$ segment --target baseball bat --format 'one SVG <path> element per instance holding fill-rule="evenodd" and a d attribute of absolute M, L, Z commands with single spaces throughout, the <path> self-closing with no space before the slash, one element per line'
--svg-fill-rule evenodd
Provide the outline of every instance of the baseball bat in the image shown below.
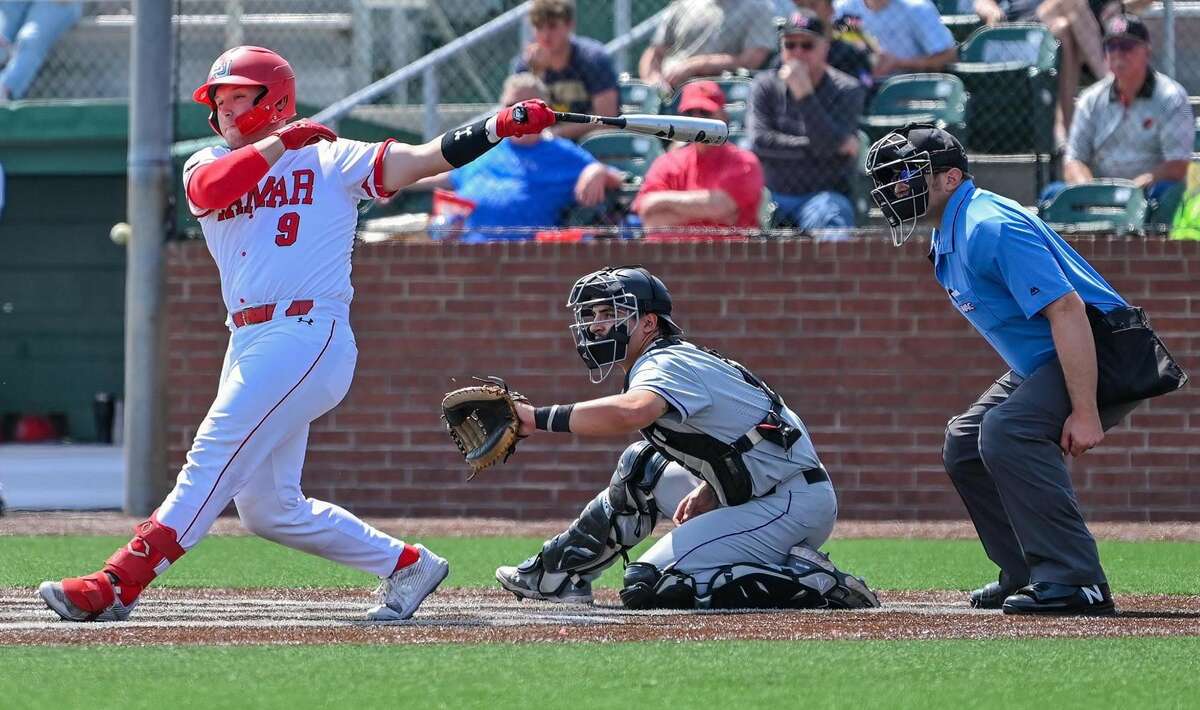
<path fill-rule="evenodd" d="M 674 115 L 632 114 L 613 117 L 564 112 L 555 112 L 556 120 L 560 122 L 598 124 L 623 130 L 677 141 L 718 145 L 725 143 L 728 137 L 728 127 L 722 120 Z"/>
<path fill-rule="evenodd" d="M 722 121 L 715 119 L 670 115 L 632 114 L 613 117 L 565 112 L 554 112 L 557 122 L 597 124 L 628 131 L 676 141 L 717 145 L 725 143 L 728 137 L 728 126 Z M 526 118 L 524 108 L 519 106 L 514 108 L 514 118 L 519 122 L 524 122 Z"/>

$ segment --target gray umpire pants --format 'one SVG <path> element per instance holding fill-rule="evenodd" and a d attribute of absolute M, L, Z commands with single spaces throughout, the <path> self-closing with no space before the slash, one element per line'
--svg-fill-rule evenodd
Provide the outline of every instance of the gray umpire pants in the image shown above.
<path fill-rule="evenodd" d="M 945 467 L 972 519 L 988 558 L 1000 567 L 1000 582 L 1009 587 L 1035 582 L 1050 582 L 1080 586 L 1106 582 L 1095 541 L 1082 518 L 1063 454 L 1059 446 L 1063 426 L 1072 409 L 1059 361 L 1052 360 L 1024 379 L 1011 370 L 993 384 L 967 411 L 949 421 L 942 455 Z M 1140 403 L 1101 407 L 1101 424 L 1106 431 L 1116 425 Z"/>

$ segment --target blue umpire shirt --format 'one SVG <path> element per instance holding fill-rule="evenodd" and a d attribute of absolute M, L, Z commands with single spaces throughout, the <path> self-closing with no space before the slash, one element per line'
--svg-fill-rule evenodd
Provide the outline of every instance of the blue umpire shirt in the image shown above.
<path fill-rule="evenodd" d="M 937 281 L 945 288 L 954 306 L 965 316 L 1015 372 L 1025 378 L 1056 356 L 1050 324 L 1040 313 L 1044 307 L 1074 290 L 1086 304 L 1093 305 L 1103 312 L 1128 305 L 1095 269 L 1040 219 L 1024 210 L 1018 203 L 973 185 L 968 179 L 951 196 L 938 229 L 934 229 L 930 255 Z"/>

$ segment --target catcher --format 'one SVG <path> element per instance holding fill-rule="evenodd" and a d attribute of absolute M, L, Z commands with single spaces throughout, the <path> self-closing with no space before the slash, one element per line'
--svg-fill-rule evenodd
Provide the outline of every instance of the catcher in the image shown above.
<path fill-rule="evenodd" d="M 641 432 L 644 439 L 624 449 L 608 486 L 586 505 L 578 519 L 564 532 L 544 543 L 540 552 L 516 567 L 500 567 L 495 574 L 501 586 L 522 598 L 571 603 L 592 603 L 591 581 L 650 534 L 661 516 L 670 515 L 678 525 L 625 570 L 621 599 L 628 608 L 855 608 L 879 606 L 877 598 L 861 580 L 839 571 L 818 548 L 830 536 L 836 516 L 836 495 L 802 422 L 772 389 L 739 364 L 681 338 L 682 331 L 671 318 L 672 300 L 663 282 L 641 266 L 606 267 L 576 281 L 567 304 L 574 314 L 573 337 L 594 383 L 602 382 L 618 364 L 626 373 L 622 394 L 573 404 L 536 407 L 498 382 L 449 394 L 444 404 L 448 428 L 475 471 L 508 457 L 518 438 L 545 431 L 604 436 Z"/>

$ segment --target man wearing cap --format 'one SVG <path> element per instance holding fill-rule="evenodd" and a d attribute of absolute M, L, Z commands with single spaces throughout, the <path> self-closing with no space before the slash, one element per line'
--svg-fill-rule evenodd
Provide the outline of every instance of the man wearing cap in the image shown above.
<path fill-rule="evenodd" d="M 1153 200 L 1184 179 L 1192 152 L 1195 128 L 1186 90 L 1171 78 L 1154 70 L 1150 63 L 1149 34 L 1145 25 L 1135 14 L 1117 14 L 1105 23 L 1104 50 L 1110 75 L 1092 85 L 1079 98 L 1070 130 L 1063 171 L 1067 185 L 1086 183 L 1096 178 L 1121 178 L 1133 180 Z M 1065 186 L 1059 183 L 1048 187 L 1041 199 L 1046 203 Z"/>
<path fill-rule="evenodd" d="M 880 50 L 876 56 L 874 75 L 880 79 L 899 74 L 942 71 L 945 66 L 957 59 L 957 49 L 952 35 L 942 22 L 939 12 L 930 0 L 836 0 L 834 7 L 839 19 L 859 19 L 864 30 L 877 40 Z"/>
<path fill-rule="evenodd" d="M 814 11 L 827 30 L 826 35 L 829 40 L 827 63 L 832 67 L 858 80 L 865 88 L 869 96 L 876 84 L 873 74 L 875 41 L 856 26 L 860 21 L 851 22 L 844 18 L 836 19 L 832 0 L 794 0 L 794 6 Z"/>
<path fill-rule="evenodd" d="M 1134 309 L 1077 253 L 1043 222 L 1013 201 L 974 186 L 963 147 L 949 133 L 927 124 L 910 124 L 881 138 L 870 150 L 866 164 L 875 186 L 872 196 L 887 218 L 897 247 L 912 233 L 919 220 L 935 226 L 929 255 L 937 280 L 954 304 L 1011 368 L 947 426 L 942 461 L 975 525 L 987 555 L 1000 569 L 998 581 L 970 593 L 972 607 L 1001 609 L 1008 614 L 1113 614 L 1114 607 L 1095 543 L 1080 513 L 1064 456 L 1079 457 L 1102 441 L 1105 432 L 1135 408 L 1138 402 L 1110 405 L 1097 402 L 1098 365 L 1089 314 L 1093 311 L 1105 319 Z"/>
<path fill-rule="evenodd" d="M 683 337 L 666 283 L 642 266 L 608 266 L 577 279 L 566 302 L 574 318 L 569 330 L 592 383 L 599 384 L 619 369 L 625 374 L 621 393 L 581 402 L 536 407 L 518 403 L 522 436 L 556 433 L 588 437 L 641 434 L 643 439 L 624 448 L 609 481 L 565 531 L 544 543 L 540 551 L 519 565 L 497 568 L 497 582 L 519 598 L 574 604 L 593 602 L 592 582 L 619 559 L 626 560 L 620 599 L 628 608 L 860 608 L 880 605 L 863 581 L 838 570 L 819 549 L 832 533 L 837 511 L 836 492 L 801 419 L 774 390 L 744 366 Z M 631 564 L 628 552 L 652 534 L 657 521 L 670 515 L 677 525 Z"/>
<path fill-rule="evenodd" d="M 660 156 L 650 167 L 631 209 L 640 217 L 647 239 L 721 238 L 745 236 L 759 229 L 758 213 L 764 186 L 763 170 L 756 155 L 730 143 L 715 145 L 691 143 Z M 690 82 L 683 87 L 678 110 L 683 115 L 725 120 L 725 96 L 715 81 L 703 80 Z"/>
<path fill-rule="evenodd" d="M 779 24 L 781 67 L 776 71 L 759 73 L 752 84 L 748 123 L 753 149 L 763 166 L 766 182 L 783 216 L 804 230 L 839 229 L 854 227 L 854 210 L 850 197 L 850 178 L 858 148 L 856 130 L 865 100 L 865 90 L 855 79 L 827 65 L 828 43 L 825 25 L 814 11 L 799 9 Z"/>

